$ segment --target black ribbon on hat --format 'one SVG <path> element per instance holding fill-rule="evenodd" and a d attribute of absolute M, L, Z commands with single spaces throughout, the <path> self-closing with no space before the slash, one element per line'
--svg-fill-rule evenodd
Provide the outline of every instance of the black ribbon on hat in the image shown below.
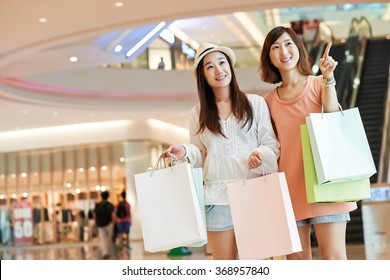
<path fill-rule="evenodd" d="M 200 57 L 203 53 L 207 52 L 207 51 L 212 49 L 216 47 L 211 47 L 206 49 L 201 53 L 200 53 L 198 57 Z"/>

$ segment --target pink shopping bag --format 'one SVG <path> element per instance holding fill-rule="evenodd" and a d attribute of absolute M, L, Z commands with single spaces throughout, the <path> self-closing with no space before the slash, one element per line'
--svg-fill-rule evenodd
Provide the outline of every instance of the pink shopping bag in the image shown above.
<path fill-rule="evenodd" d="M 228 185 L 228 195 L 231 209 L 236 240 L 238 248 L 239 258 L 243 260 L 252 260 L 263 259 L 275 256 L 279 256 L 296 252 L 302 251 L 301 245 L 286 180 L 284 173 L 273 173 L 268 175 L 235 183 Z"/>

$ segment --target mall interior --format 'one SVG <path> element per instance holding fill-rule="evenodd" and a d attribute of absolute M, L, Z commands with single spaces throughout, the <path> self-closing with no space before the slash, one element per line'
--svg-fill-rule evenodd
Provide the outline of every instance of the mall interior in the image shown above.
<path fill-rule="evenodd" d="M 390 3 L 385 1 L 370 2 L 366 1 L 321 1 L 314 6 L 312 1 L 251 1 L 199 1 L 184 3 L 178 0 L 137 2 L 126 0 L 98 1 L 51 1 L 1 0 L 0 8 L 0 133 L 0 260 L 98 260 L 102 258 L 96 226 L 92 213 L 102 191 L 110 191 L 109 200 L 116 205 L 122 191 L 126 191 L 128 201 L 132 207 L 132 221 L 130 239 L 131 251 L 117 246 L 113 259 L 129 260 L 182 259 L 202 260 L 212 258 L 207 246 L 185 250 L 152 253 L 144 251 L 134 176 L 154 167 L 162 151 L 170 145 L 189 142 L 188 113 L 198 100 L 192 65 L 199 43 L 206 42 L 229 46 L 237 54 L 236 73 L 241 89 L 246 92 L 262 95 L 276 86 L 261 81 L 258 72 L 259 57 L 266 32 L 278 25 L 290 26 L 299 34 L 310 54 L 314 75 L 319 75 L 318 62 L 328 41 L 333 43 L 330 54 L 339 64 L 334 73 L 339 101 L 344 109 L 359 107 L 377 171 L 371 178 L 371 198 L 358 202 L 358 209 L 352 212 L 346 235 L 348 258 L 359 260 L 390 259 L 390 163 L 390 96 L 389 92 L 390 40 Z M 318 258 L 315 236 L 312 235 L 313 257 Z"/>

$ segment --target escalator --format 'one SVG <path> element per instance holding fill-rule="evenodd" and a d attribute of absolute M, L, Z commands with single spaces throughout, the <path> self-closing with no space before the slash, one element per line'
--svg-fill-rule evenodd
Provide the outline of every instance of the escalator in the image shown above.
<path fill-rule="evenodd" d="M 360 84 L 355 106 L 359 108 L 360 113 L 377 170 L 379 170 L 379 166 L 381 146 L 382 134 L 384 123 L 384 117 L 386 100 L 386 96 L 388 85 L 388 80 L 390 60 L 390 40 L 383 38 L 372 38 L 367 41 L 366 50 L 362 72 L 360 78 Z M 377 183 L 377 173 L 370 178 L 372 183 Z"/>
<path fill-rule="evenodd" d="M 360 77 L 360 84 L 355 104 L 350 107 L 358 107 L 361 115 L 362 120 L 377 170 L 379 170 L 382 134 L 384 125 L 384 119 L 390 61 L 390 41 L 385 38 L 371 38 L 367 40 L 362 71 Z M 361 210 L 361 202 L 358 202 L 358 209 L 351 213 L 351 221 L 347 227 L 346 240 L 347 244 L 355 243 L 364 244 L 363 228 Z M 370 178 L 372 184 L 377 182 L 377 173 Z"/>

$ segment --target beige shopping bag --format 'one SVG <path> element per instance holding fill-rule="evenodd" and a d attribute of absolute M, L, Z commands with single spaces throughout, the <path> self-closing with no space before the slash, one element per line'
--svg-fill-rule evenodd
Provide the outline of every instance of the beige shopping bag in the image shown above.
<path fill-rule="evenodd" d="M 232 215 L 235 235 L 240 259 L 245 260 L 253 260 L 262 259 L 294 253 L 302 250 L 297 227 L 286 180 L 284 173 L 273 173 L 268 175 L 228 185 L 228 194 Z"/>

